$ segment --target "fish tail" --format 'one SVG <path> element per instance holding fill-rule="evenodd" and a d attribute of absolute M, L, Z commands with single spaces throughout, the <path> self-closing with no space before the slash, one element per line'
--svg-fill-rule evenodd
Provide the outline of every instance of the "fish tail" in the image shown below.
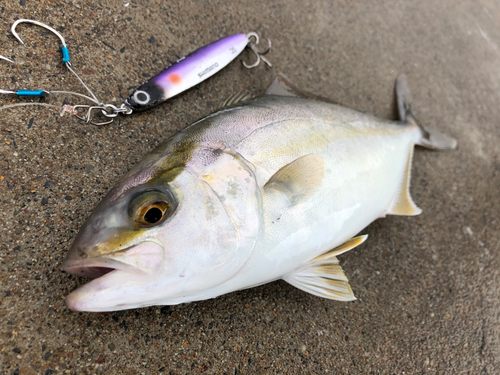
<path fill-rule="evenodd" d="M 421 132 L 421 136 L 417 143 L 418 145 L 435 150 L 444 150 L 455 149 L 457 145 L 457 141 L 453 138 L 433 130 L 429 129 L 418 123 L 412 111 L 412 101 L 410 92 L 408 88 L 407 79 L 405 74 L 399 74 L 396 81 L 396 92 L 398 109 L 400 120 L 410 125 L 417 125 Z"/>

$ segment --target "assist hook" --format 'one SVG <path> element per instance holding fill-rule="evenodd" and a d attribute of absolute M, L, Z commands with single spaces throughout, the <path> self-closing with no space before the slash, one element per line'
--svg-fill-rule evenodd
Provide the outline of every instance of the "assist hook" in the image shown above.
<path fill-rule="evenodd" d="M 58 31 L 51 27 L 41 22 L 33 20 L 27 19 L 20 19 L 15 21 L 11 28 L 11 32 L 14 36 L 20 43 L 24 45 L 24 43 L 17 33 L 16 28 L 19 24 L 23 23 L 27 23 L 36 25 L 48 30 L 59 38 L 61 42 L 62 61 L 68 69 L 79 81 L 82 85 L 96 102 L 99 102 L 97 98 L 87 85 L 83 81 L 78 75 L 71 67 L 70 57 L 68 49 L 64 38 Z"/>
<path fill-rule="evenodd" d="M 2 59 L 8 61 L 12 63 L 15 63 L 13 61 L 1 55 L 0 54 L 0 59 Z"/>
<path fill-rule="evenodd" d="M 16 27 L 21 23 L 30 23 L 39 26 L 48 30 L 54 34 L 60 39 L 62 44 L 61 49 L 63 56 L 63 60 L 62 58 L 63 63 L 71 65 L 70 62 L 69 52 L 64 39 L 58 31 L 51 27 L 38 21 L 26 19 L 20 19 L 13 23 L 11 28 L 11 32 L 14 36 L 20 43 L 24 45 L 24 43 L 16 31 Z"/>
<path fill-rule="evenodd" d="M 112 122 L 113 120 L 97 123 L 91 119 L 92 110 L 100 109 L 103 115 L 109 118 L 116 117 L 118 113 L 127 113 L 127 109 L 121 108 L 116 108 L 111 105 L 106 105 L 101 103 L 90 89 L 71 67 L 69 52 L 64 38 L 57 30 L 45 24 L 38 21 L 26 19 L 19 19 L 11 26 L 11 32 L 18 41 L 24 45 L 24 43 L 17 33 L 16 28 L 20 23 L 27 23 L 36 25 L 48 30 L 59 38 L 61 42 L 62 61 L 68 69 L 79 81 L 92 97 L 73 92 L 63 91 L 29 90 L 20 90 L 14 91 L 0 90 L 0 94 L 13 94 L 18 96 L 31 97 L 40 97 L 52 94 L 66 94 L 75 95 L 86 99 L 96 104 L 92 106 L 87 106 L 81 105 L 75 106 L 63 105 L 61 115 L 67 112 L 86 122 L 95 125 L 106 125 Z M 50 104 L 40 103 L 22 103 L 18 104 L 3 106 L 2 109 L 26 105 L 41 105 L 49 107 L 58 108 L 58 107 Z M 79 109 L 87 109 L 88 113 L 84 116 L 79 114 Z M 0 59 L 15 63 L 12 60 L 0 55 Z"/>

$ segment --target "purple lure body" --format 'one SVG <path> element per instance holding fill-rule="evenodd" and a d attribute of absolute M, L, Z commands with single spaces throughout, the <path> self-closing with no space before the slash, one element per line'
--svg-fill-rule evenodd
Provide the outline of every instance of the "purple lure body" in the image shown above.
<path fill-rule="evenodd" d="M 136 111 L 148 109 L 198 84 L 221 70 L 240 54 L 249 42 L 248 37 L 244 34 L 235 34 L 212 43 L 199 49 L 178 61 L 149 80 L 140 87 L 125 101 L 125 105 Z"/>

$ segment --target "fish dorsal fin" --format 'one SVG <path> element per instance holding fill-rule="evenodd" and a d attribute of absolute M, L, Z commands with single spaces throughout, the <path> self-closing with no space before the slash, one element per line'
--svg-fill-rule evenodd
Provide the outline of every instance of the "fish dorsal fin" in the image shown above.
<path fill-rule="evenodd" d="M 284 75 L 280 73 L 277 76 L 271 84 L 267 89 L 265 93 L 267 95 L 287 96 L 298 97 L 304 97 L 303 92 L 290 82 L 290 80 Z"/>
<path fill-rule="evenodd" d="M 253 94 L 245 90 L 241 90 L 236 93 L 231 95 L 224 101 L 220 103 L 219 108 L 220 109 L 222 109 L 234 106 L 238 104 L 240 104 L 253 98 Z"/>
<path fill-rule="evenodd" d="M 316 95 L 308 93 L 300 89 L 291 82 L 284 74 L 280 73 L 277 76 L 271 84 L 267 89 L 265 93 L 266 95 L 287 96 L 315 99 L 319 98 Z"/>
<path fill-rule="evenodd" d="M 410 190 L 409 192 L 410 185 L 411 173 L 411 169 L 413 154 L 414 147 L 411 145 L 409 152 L 408 159 L 399 190 L 397 192 L 391 206 L 388 211 L 388 214 L 397 215 L 401 215 L 412 216 L 419 215 L 422 211 L 413 201 L 410 195 Z"/>
<path fill-rule="evenodd" d="M 338 104 L 337 103 L 329 99 L 313 94 L 306 92 L 302 90 L 296 86 L 284 75 L 281 73 L 278 75 L 267 89 L 265 93 L 267 95 L 283 96 L 287 96 L 303 98 L 316 100 L 334 104 Z"/>
<path fill-rule="evenodd" d="M 288 199 L 291 205 L 297 204 L 304 201 L 314 194 L 320 186 L 324 176 L 324 158 L 318 154 L 310 154 L 301 157 L 286 165 L 275 173 L 264 186 L 265 189 L 273 189 L 282 192 Z"/>
<path fill-rule="evenodd" d="M 300 269 L 290 274 L 286 275 L 283 279 L 292 285 L 304 291 L 314 295 L 330 299 L 344 301 L 351 301 L 356 299 L 336 256 L 357 246 L 364 242 L 368 236 L 364 235 L 352 239 L 332 250 L 309 261 Z"/>

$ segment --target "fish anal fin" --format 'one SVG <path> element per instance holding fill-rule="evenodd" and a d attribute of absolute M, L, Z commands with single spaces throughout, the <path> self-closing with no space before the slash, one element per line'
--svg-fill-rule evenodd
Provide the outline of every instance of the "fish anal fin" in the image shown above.
<path fill-rule="evenodd" d="M 368 238 L 367 234 L 350 239 L 343 244 L 309 261 L 302 267 L 298 270 L 287 275 L 282 279 L 290 284 L 304 291 L 317 296 L 334 300 L 347 301 L 352 301 L 356 299 L 345 275 L 340 265 L 336 256 L 361 244 Z"/>
<path fill-rule="evenodd" d="M 280 191 L 285 194 L 291 204 L 297 204 L 306 200 L 316 192 L 321 184 L 324 176 L 324 158 L 318 154 L 308 154 L 297 159 L 283 167 L 274 174 L 264 186 L 265 189 L 272 189 Z"/>
<path fill-rule="evenodd" d="M 343 301 L 352 301 L 356 300 L 348 281 L 334 280 L 328 278 L 318 277 L 298 277 L 292 279 L 287 277 L 284 280 L 297 288 L 314 295 L 329 299 Z"/>
<path fill-rule="evenodd" d="M 421 214 L 422 210 L 414 203 L 410 195 L 410 190 L 411 169 L 413 154 L 413 146 L 411 146 L 409 152 L 408 159 L 402 181 L 399 189 L 387 213 L 394 215 L 398 215 L 415 216 Z"/>

